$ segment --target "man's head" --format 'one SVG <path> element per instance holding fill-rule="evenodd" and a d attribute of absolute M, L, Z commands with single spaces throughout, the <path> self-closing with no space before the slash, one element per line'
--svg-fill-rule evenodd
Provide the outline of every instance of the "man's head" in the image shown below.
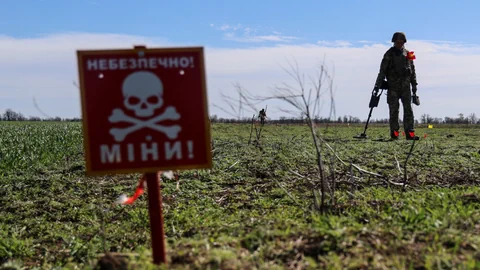
<path fill-rule="evenodd" d="M 401 49 L 407 41 L 406 36 L 403 32 L 395 32 L 392 37 L 392 40 L 391 40 L 396 48 Z"/>

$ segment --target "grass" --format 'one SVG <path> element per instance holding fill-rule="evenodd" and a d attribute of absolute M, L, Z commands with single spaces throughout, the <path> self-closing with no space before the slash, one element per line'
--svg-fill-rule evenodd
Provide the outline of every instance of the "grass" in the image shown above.
<path fill-rule="evenodd" d="M 213 124 L 212 128 L 214 169 L 180 171 L 180 190 L 174 180 L 163 179 L 162 186 L 164 218 L 169 269 L 319 269 L 476 269 L 480 268 L 480 177 L 480 128 L 452 127 L 418 128 L 417 132 L 422 138 L 415 146 L 407 168 L 409 186 L 406 190 L 386 184 L 385 180 L 402 183 L 403 164 L 412 142 L 402 140 L 391 142 L 368 140 L 355 140 L 351 137 L 363 131 L 361 126 L 320 127 L 319 131 L 345 162 L 352 162 L 364 169 L 385 176 L 383 180 L 354 171 L 354 183 L 347 167 L 336 161 L 335 172 L 337 183 L 336 202 L 327 215 L 319 215 L 313 208 L 314 198 L 310 182 L 316 175 L 315 154 L 308 129 L 303 126 L 266 126 L 262 132 L 261 149 L 247 144 L 250 130 L 248 125 Z M 117 175 L 101 177 L 85 177 L 81 127 L 79 123 L 0 123 L 0 269 L 36 268 L 41 269 L 91 269 L 102 262 L 101 254 L 108 252 L 127 253 L 131 266 L 143 269 L 151 267 L 150 232 L 146 193 L 132 205 L 120 206 L 112 204 L 121 193 L 132 195 L 140 175 Z M 388 127 L 370 127 L 367 133 L 372 139 L 388 137 Z"/>

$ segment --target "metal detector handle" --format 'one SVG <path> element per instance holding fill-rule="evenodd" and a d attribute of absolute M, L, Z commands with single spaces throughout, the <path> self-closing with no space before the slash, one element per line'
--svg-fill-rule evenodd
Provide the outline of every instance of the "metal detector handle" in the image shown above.
<path fill-rule="evenodd" d="M 376 96 L 380 96 L 383 92 L 385 89 L 376 87 L 374 87 L 372 91 L 372 95 Z M 380 94 L 379 92 L 380 90 Z"/>
<path fill-rule="evenodd" d="M 372 92 L 372 95 L 369 104 L 369 108 L 373 108 L 378 106 L 381 94 L 383 93 L 383 88 L 379 94 L 378 91 L 379 89 L 376 87 L 375 87 Z"/>

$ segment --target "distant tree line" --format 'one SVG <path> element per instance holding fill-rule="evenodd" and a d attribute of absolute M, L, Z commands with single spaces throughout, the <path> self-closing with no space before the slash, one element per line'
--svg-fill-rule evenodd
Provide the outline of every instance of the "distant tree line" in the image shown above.
<path fill-rule="evenodd" d="M 6 109 L 4 113 L 0 115 L 0 121 L 54 121 L 56 122 L 61 121 L 72 122 L 81 121 L 81 119 L 79 118 L 63 118 L 59 117 L 41 118 L 37 116 L 24 116 L 21 112 L 17 112 L 11 109 Z"/>
<path fill-rule="evenodd" d="M 348 116 L 340 117 L 335 120 L 329 118 L 319 117 L 314 119 L 315 123 L 362 123 L 362 120 L 356 117 Z M 210 116 L 210 121 L 213 123 L 252 123 L 252 117 L 245 117 L 240 119 L 236 118 L 225 118 L 219 117 L 216 115 L 212 115 L 214 116 Z M 267 119 L 267 123 L 282 124 L 301 124 L 305 122 L 305 119 L 301 117 L 287 117 L 283 116 L 278 119 Z M 388 118 L 387 121 L 388 124 Z"/>
<path fill-rule="evenodd" d="M 462 112 L 456 117 L 452 117 L 436 118 L 432 117 L 428 114 L 421 115 L 420 118 L 415 120 L 416 124 L 480 124 L 480 120 L 475 113 L 465 116 Z M 2 115 L 0 112 L 0 121 L 53 121 L 57 122 L 61 121 L 66 122 L 77 122 L 81 121 L 81 118 L 63 118 L 59 117 L 41 118 L 37 116 L 31 116 L 27 117 L 22 114 L 11 109 L 7 109 Z M 349 115 L 347 116 L 339 117 L 335 119 L 320 117 L 315 118 L 314 122 L 319 124 L 324 123 L 347 124 L 358 124 L 365 123 L 367 119 L 363 120 Z M 213 114 L 210 118 L 211 123 L 250 123 L 253 119 L 250 117 L 245 117 L 240 119 L 236 118 L 223 118 Z M 300 124 L 304 123 L 304 119 L 301 117 L 287 117 L 283 116 L 278 119 L 267 119 L 267 123 L 276 124 Z M 370 119 L 370 123 L 375 124 L 389 124 L 389 118 L 379 119 L 374 119 Z"/>
<path fill-rule="evenodd" d="M 439 118 L 434 118 L 427 114 L 423 114 L 421 117 L 421 123 L 426 124 L 480 124 L 480 119 L 478 118 L 477 117 L 475 113 L 471 113 L 468 117 L 463 115 L 465 114 L 461 113 L 455 118 L 451 117 Z"/>
<path fill-rule="evenodd" d="M 416 125 L 417 124 L 480 124 L 480 119 L 476 117 L 475 113 L 470 114 L 467 118 L 462 112 L 456 118 L 452 117 L 436 118 L 431 117 L 427 114 L 423 114 L 420 118 L 415 120 Z M 366 119 L 362 120 L 357 117 L 349 116 L 338 117 L 337 119 L 333 119 L 321 117 L 314 119 L 314 122 L 319 124 L 324 123 L 347 124 L 362 124 L 366 122 Z M 252 120 L 252 118 L 245 117 L 241 119 L 233 118 L 224 118 L 214 115 L 209 118 L 212 123 L 250 123 Z M 304 123 L 304 119 L 300 117 L 289 117 L 291 118 L 283 117 L 278 118 L 280 119 L 267 120 L 267 123 L 278 124 L 299 124 Z M 371 118 L 369 123 L 376 124 L 389 124 L 389 118 L 377 119 Z M 401 124 L 403 119 L 399 119 Z"/>

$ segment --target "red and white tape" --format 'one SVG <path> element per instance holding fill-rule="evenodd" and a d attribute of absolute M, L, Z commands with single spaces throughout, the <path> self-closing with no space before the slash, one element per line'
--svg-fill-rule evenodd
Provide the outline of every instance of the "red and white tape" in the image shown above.
<path fill-rule="evenodd" d="M 139 182 L 136 189 L 134 193 L 131 197 L 129 197 L 125 194 L 121 194 L 117 199 L 114 204 L 127 205 L 128 205 L 132 204 L 143 194 L 146 187 L 146 177 L 144 173 L 141 178 L 140 177 Z M 173 171 L 169 171 L 161 172 L 161 171 L 157 173 L 157 174 L 159 178 L 163 175 L 169 179 L 173 179 L 174 175 Z"/>

